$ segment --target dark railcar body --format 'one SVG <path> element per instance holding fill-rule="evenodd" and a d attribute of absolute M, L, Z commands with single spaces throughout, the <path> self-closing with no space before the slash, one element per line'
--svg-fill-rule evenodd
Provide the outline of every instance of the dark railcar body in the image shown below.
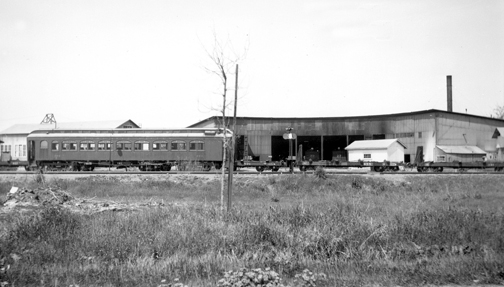
<path fill-rule="evenodd" d="M 169 170 L 173 164 L 199 163 L 208 168 L 213 165 L 219 168 L 222 164 L 222 141 L 224 134 L 217 129 L 168 129 L 156 130 L 134 129 L 114 130 L 41 130 L 32 132 L 28 137 L 28 158 L 32 167 L 68 168 L 91 170 L 95 167 L 106 166 L 124 167 L 131 166 L 137 166 L 141 169 L 158 170 Z M 227 131 L 226 136 L 231 137 L 231 132 Z"/>

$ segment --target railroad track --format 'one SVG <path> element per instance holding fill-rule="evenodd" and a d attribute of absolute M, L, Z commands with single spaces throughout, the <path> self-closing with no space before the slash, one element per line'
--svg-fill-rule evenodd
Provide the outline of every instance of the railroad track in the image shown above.
<path fill-rule="evenodd" d="M 221 175 L 220 171 L 138 171 L 124 171 L 47 171 L 43 174 L 52 175 L 161 175 L 165 174 L 170 175 Z M 476 175 L 487 174 L 504 175 L 504 172 L 486 171 L 454 171 L 432 172 L 403 171 L 391 172 L 387 171 L 383 172 L 378 172 L 362 170 L 349 171 L 347 170 L 326 170 L 326 174 L 331 175 L 347 175 L 351 174 L 356 175 L 376 174 L 389 175 Z M 238 170 L 233 173 L 237 175 L 263 175 L 274 174 L 279 175 L 292 173 L 290 173 L 287 169 L 274 172 L 272 171 L 266 171 L 260 172 L 248 170 Z M 38 174 L 38 171 L 0 171 L 0 175 L 21 175 Z M 301 175 L 302 174 L 313 174 L 315 171 L 295 171 L 291 174 Z"/>

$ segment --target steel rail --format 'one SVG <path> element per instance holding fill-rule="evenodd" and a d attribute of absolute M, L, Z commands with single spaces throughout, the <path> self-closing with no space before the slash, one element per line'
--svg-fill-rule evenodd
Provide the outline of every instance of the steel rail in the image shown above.
<path fill-rule="evenodd" d="M 165 174 L 172 175 L 215 175 L 217 176 L 221 174 L 220 172 L 210 171 L 46 171 L 42 174 L 55 175 L 161 175 Z M 326 171 L 324 172 L 329 175 L 367 175 L 371 174 L 390 175 L 476 175 L 489 174 L 504 175 L 504 172 L 488 171 L 454 171 L 432 172 L 402 171 L 392 172 L 386 171 L 382 172 L 368 171 Z M 272 174 L 281 175 L 297 174 L 295 175 L 306 174 L 310 175 L 316 173 L 313 171 L 295 171 L 291 173 L 288 171 L 265 171 L 261 172 L 253 171 L 238 171 L 240 170 L 234 172 L 234 174 L 241 175 L 268 175 Z M 38 174 L 38 171 L 0 171 L 0 175 L 17 175 Z"/>

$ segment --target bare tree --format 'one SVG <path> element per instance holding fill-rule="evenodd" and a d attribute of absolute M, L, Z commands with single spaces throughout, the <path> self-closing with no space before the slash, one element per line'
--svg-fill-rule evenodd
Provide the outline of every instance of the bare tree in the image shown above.
<path fill-rule="evenodd" d="M 503 106 L 497 105 L 497 106 L 494 110 L 494 116 L 499 119 L 504 119 L 504 104 Z"/>
<path fill-rule="evenodd" d="M 228 81 L 229 77 L 233 75 L 233 69 L 240 58 L 233 53 L 233 59 L 229 58 L 226 53 L 227 47 L 220 43 L 214 34 L 214 45 L 213 50 L 210 51 L 206 50 L 207 54 L 210 59 L 212 64 L 211 68 L 206 67 L 207 72 L 215 75 L 220 79 L 222 89 L 220 93 L 222 97 L 222 106 L 216 109 L 221 113 L 221 118 L 219 123 L 219 127 L 223 132 L 223 154 L 221 172 L 221 211 L 225 210 L 224 209 L 225 175 L 225 166 L 227 159 L 227 155 L 231 148 L 232 140 L 228 136 L 229 121 L 226 116 L 226 110 L 232 102 L 227 100 L 227 93 L 229 89 L 228 85 L 229 85 Z"/>

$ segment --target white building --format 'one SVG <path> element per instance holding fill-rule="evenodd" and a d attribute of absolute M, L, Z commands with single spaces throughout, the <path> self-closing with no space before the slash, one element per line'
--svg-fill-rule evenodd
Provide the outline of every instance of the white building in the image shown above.
<path fill-rule="evenodd" d="M 404 151 L 407 147 L 397 139 L 382 139 L 380 140 L 365 140 L 355 141 L 345 148 L 348 153 L 348 160 L 351 161 L 371 161 L 378 162 L 388 160 L 386 161 L 400 162 L 404 160 Z"/>
<path fill-rule="evenodd" d="M 1 161 L 7 161 L 11 160 L 16 161 L 27 161 L 27 135 L 35 130 L 60 129 L 73 129 L 77 130 L 94 129 L 129 128 L 139 128 L 139 126 L 131 120 L 123 121 L 125 120 L 117 120 L 115 121 L 83 122 L 48 124 L 18 124 L 0 132 L 0 142 Z"/>

